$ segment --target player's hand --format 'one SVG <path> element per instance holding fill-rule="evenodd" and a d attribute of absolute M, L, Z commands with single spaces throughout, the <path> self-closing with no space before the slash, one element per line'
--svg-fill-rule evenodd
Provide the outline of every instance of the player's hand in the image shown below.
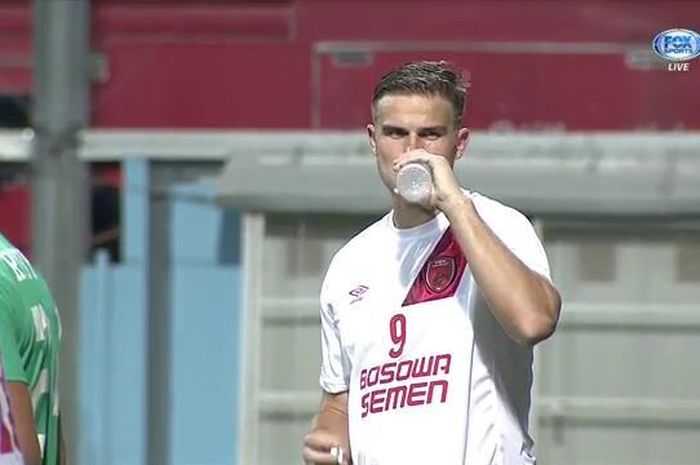
<path fill-rule="evenodd" d="M 350 465 L 350 459 L 348 447 L 342 445 L 339 437 L 331 432 L 324 430 L 315 430 L 307 434 L 304 440 L 303 457 L 307 465 Z M 338 455 L 332 453 L 337 451 L 339 446 L 342 450 L 342 462 L 338 461 Z"/>
<path fill-rule="evenodd" d="M 422 149 L 408 151 L 394 162 L 394 171 L 397 172 L 405 165 L 411 163 L 422 163 L 430 169 L 433 181 L 433 190 L 429 205 L 423 205 L 424 208 L 431 209 L 437 208 L 446 213 L 448 209 L 453 207 L 457 201 L 463 201 L 465 198 L 452 167 L 444 156 L 432 154 Z"/>

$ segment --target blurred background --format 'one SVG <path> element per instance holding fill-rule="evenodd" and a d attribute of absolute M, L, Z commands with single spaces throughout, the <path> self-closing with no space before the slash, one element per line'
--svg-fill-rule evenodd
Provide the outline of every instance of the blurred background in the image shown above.
<path fill-rule="evenodd" d="M 317 383 L 320 358 L 317 296 L 324 271 L 333 253 L 353 234 L 385 212 L 390 202 L 377 178 L 364 133 L 373 85 L 389 68 L 414 59 L 448 59 L 463 69 L 471 84 L 465 124 L 473 130 L 467 157 L 456 169 L 464 185 L 517 207 L 529 215 L 546 244 L 554 278 L 564 297 L 563 317 L 555 337 L 537 347 L 531 423 L 542 465 L 692 465 L 700 456 L 700 258 L 700 60 L 690 61 L 690 71 L 674 72 L 650 50 L 652 37 L 668 28 L 700 29 L 700 1 L 418 1 L 289 0 L 285 1 L 1 0 L 0 19 L 0 230 L 36 262 L 51 284 L 61 308 L 64 334 L 60 393 L 73 465 L 266 465 L 300 462 L 300 441 L 321 398 Z"/>

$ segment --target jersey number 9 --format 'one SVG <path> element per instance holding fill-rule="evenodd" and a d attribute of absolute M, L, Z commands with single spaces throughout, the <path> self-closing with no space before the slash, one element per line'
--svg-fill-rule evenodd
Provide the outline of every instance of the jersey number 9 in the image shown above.
<path fill-rule="evenodd" d="M 406 316 L 400 313 L 393 316 L 392 317 L 389 323 L 389 328 L 391 340 L 394 345 L 389 352 L 390 357 L 395 358 L 399 357 L 402 353 L 406 342 Z"/>

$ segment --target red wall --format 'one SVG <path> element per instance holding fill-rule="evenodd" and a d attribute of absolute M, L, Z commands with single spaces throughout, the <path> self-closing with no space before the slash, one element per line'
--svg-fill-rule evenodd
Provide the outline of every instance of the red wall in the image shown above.
<path fill-rule="evenodd" d="M 104 127 L 237 128 L 361 128 L 369 118 L 369 96 L 378 77 L 389 68 L 406 60 L 421 58 L 446 58 L 454 61 L 470 75 L 472 87 L 466 118 L 472 129 L 493 127 L 590 129 L 683 128 L 700 129 L 700 58 L 692 63 L 690 73 L 670 73 L 664 68 L 649 70 L 629 69 L 622 54 L 542 54 L 531 48 L 533 43 L 578 44 L 584 43 L 637 44 L 645 51 L 656 32 L 677 26 L 700 30 L 700 2 L 674 1 L 503 1 L 315 0 L 247 2 L 176 0 L 161 3 L 135 0 L 93 0 L 92 49 L 107 56 L 109 78 L 93 85 L 93 126 Z M 0 8 L 0 92 L 29 93 L 32 89 L 30 0 L 4 0 Z M 25 250 L 29 247 L 29 192 L 24 184 L 0 188 L 0 229 Z M 426 52 L 373 49 L 366 64 L 343 66 L 334 55 L 316 53 L 319 44 L 333 41 L 413 44 L 414 49 L 429 41 L 450 42 Z M 520 43 L 519 53 L 498 53 L 482 47 L 479 51 L 467 47 L 486 43 Z M 465 52 L 448 51 L 456 44 Z"/>
<path fill-rule="evenodd" d="M 490 42 L 532 42 L 638 44 L 645 50 L 656 32 L 673 27 L 700 28 L 700 2 L 670 1 L 595 2 L 591 1 L 395 1 L 311 0 L 245 3 L 180 1 L 161 6 L 152 2 L 102 0 L 93 7 L 93 49 L 106 55 L 110 67 L 107 81 L 93 85 L 93 124 L 100 127 L 307 128 L 316 124 L 325 128 L 359 128 L 368 120 L 368 98 L 375 80 L 390 66 L 414 58 L 449 58 L 467 70 L 473 87 L 466 123 L 476 128 L 510 125 L 523 128 L 564 127 L 569 129 L 700 128 L 699 59 L 692 63 L 690 73 L 670 73 L 666 69 L 638 70 L 627 68 L 623 54 L 540 54 L 534 51 L 522 53 L 449 52 L 442 46 L 433 53 L 377 51 L 367 66 L 339 66 L 331 55 L 314 54 L 315 43 L 331 41 L 383 41 L 404 42 L 447 41 L 464 44 Z M 18 1 L 15 7 L 0 7 L 0 56 L 28 57 L 31 40 L 29 7 Z M 8 67 L 0 59 L 0 89 L 29 90 L 31 74 L 28 65 Z M 317 87 L 313 87 L 311 64 L 316 58 L 320 72 Z M 319 106 L 311 108 L 314 97 Z"/>

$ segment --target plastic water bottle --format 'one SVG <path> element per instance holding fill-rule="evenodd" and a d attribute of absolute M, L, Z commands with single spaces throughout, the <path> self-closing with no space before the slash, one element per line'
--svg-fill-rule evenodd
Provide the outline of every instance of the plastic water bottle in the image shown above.
<path fill-rule="evenodd" d="M 431 170 L 422 163 L 409 163 L 399 170 L 396 177 L 396 187 L 398 194 L 410 203 L 421 204 L 426 203 L 431 198 L 433 186 Z"/>

